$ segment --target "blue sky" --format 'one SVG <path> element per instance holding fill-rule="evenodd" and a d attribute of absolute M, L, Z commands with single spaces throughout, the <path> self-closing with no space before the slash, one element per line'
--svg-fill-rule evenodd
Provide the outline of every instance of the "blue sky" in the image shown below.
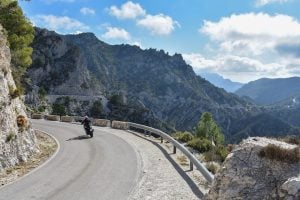
<path fill-rule="evenodd" d="M 137 45 L 144 49 L 149 48 L 163 49 L 171 54 L 181 53 L 186 61 L 198 72 L 214 72 L 235 81 L 246 82 L 264 77 L 274 78 L 283 77 L 300 76 L 300 0 L 158 0 L 123 1 L 119 0 L 32 0 L 28 2 L 21 1 L 20 4 L 28 18 L 32 21 L 34 25 L 56 31 L 63 34 L 74 34 L 82 32 L 93 32 L 99 39 L 111 44 L 118 44 L 125 43 Z"/>

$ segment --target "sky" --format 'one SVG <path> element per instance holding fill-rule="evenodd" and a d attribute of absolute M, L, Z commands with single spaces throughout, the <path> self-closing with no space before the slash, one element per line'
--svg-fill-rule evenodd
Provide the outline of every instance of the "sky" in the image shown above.
<path fill-rule="evenodd" d="M 170 54 L 181 53 L 186 62 L 191 65 L 196 72 L 205 73 L 217 73 L 232 80 L 244 83 L 261 78 L 283 78 L 295 76 L 300 76 L 300 0 L 147 0 L 126 1 L 120 0 L 33 0 L 19 2 L 26 16 L 36 26 L 53 30 L 61 34 L 78 34 L 84 32 L 92 32 L 101 40 L 110 44 L 125 44 L 138 45 L 143 49 L 154 48 L 158 50 L 162 49 Z"/>

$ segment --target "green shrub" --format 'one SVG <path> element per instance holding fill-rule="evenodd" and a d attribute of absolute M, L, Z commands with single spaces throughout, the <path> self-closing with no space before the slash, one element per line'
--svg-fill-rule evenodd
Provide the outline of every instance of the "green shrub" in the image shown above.
<path fill-rule="evenodd" d="M 193 139 L 194 136 L 189 132 L 185 131 L 186 132 L 176 132 L 174 137 L 175 139 L 180 141 L 183 142 L 188 142 Z"/>
<path fill-rule="evenodd" d="M 221 145 L 222 146 L 219 146 L 215 147 L 216 151 L 216 154 L 220 156 L 222 163 L 224 161 L 229 153 L 226 147 L 225 147 Z"/>
<path fill-rule="evenodd" d="M 17 1 L 7 0 L 0 0 L 0 24 L 6 29 L 7 33 L 7 38 L 9 43 L 11 55 L 12 70 L 12 74 L 14 78 L 16 84 L 21 93 L 21 85 L 23 78 L 24 73 L 26 72 L 26 68 L 30 66 L 32 62 L 31 57 L 32 53 L 32 49 L 30 46 L 33 40 L 34 36 L 34 29 L 30 21 L 27 19 Z"/>
<path fill-rule="evenodd" d="M 54 115 L 58 115 L 63 116 L 61 115 L 66 115 L 66 109 L 64 105 L 62 104 L 53 104 L 52 109 L 52 114 Z"/>
<path fill-rule="evenodd" d="M 295 163 L 300 162 L 300 147 L 296 147 L 292 149 L 286 149 L 279 146 L 277 146 L 273 144 L 268 144 L 268 145 L 264 147 L 260 150 L 258 154 L 260 157 L 267 158 L 271 160 L 275 160 L 283 162 L 291 163 Z"/>
<path fill-rule="evenodd" d="M 109 103 L 115 106 L 122 106 L 123 104 L 123 100 L 121 95 L 120 95 L 114 94 L 116 95 L 112 95 L 109 100 Z"/>
<path fill-rule="evenodd" d="M 223 162 L 226 158 L 229 152 L 228 151 L 226 147 L 222 146 L 217 146 L 213 147 L 210 151 L 206 152 L 202 155 L 204 155 L 204 160 L 207 162 L 214 161 L 219 162 Z"/>
<path fill-rule="evenodd" d="M 98 101 L 95 101 L 90 109 L 91 116 L 94 117 L 101 117 L 102 115 L 101 116 L 103 109 L 103 108 L 101 100 L 96 100 Z"/>
<path fill-rule="evenodd" d="M 213 146 L 212 145 L 211 141 L 210 141 L 206 139 L 194 138 L 188 142 L 187 145 L 192 148 L 200 152 L 201 153 L 206 152 L 212 149 Z"/>
<path fill-rule="evenodd" d="M 9 94 L 12 99 L 14 99 L 20 96 L 21 95 L 21 91 L 17 88 L 12 87 L 14 86 L 9 86 Z"/>
<path fill-rule="evenodd" d="M 6 139 L 5 143 L 6 141 L 6 143 L 12 141 L 14 138 L 15 140 L 15 134 L 12 132 L 11 132 L 7 135 Z"/>

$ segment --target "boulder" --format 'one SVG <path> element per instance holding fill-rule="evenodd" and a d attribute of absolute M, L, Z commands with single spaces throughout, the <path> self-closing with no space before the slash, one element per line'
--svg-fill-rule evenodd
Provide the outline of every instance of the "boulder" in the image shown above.
<path fill-rule="evenodd" d="M 247 200 L 260 199 L 299 199 L 300 194 L 299 175 L 300 164 L 299 161 L 288 162 L 289 159 L 282 158 L 282 160 L 274 158 L 270 158 L 267 156 L 262 156 L 262 150 L 269 145 L 273 145 L 289 152 L 299 152 L 299 146 L 289 144 L 279 141 L 266 138 L 257 137 L 253 137 L 245 140 L 239 145 L 229 154 L 224 163 L 222 168 L 215 177 L 212 187 L 209 192 L 205 197 L 205 199 L 213 200 L 240 199 Z M 299 155 L 296 154 L 299 160 Z"/>

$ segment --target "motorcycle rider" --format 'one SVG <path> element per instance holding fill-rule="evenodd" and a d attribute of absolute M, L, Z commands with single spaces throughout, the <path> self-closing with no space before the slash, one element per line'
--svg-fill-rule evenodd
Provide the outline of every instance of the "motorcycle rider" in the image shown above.
<path fill-rule="evenodd" d="M 93 131 L 91 127 L 91 120 L 87 117 L 89 116 L 85 116 L 81 123 L 82 124 L 83 124 L 85 130 L 87 134 L 89 134 L 92 138 L 93 136 L 92 130 Z"/>

